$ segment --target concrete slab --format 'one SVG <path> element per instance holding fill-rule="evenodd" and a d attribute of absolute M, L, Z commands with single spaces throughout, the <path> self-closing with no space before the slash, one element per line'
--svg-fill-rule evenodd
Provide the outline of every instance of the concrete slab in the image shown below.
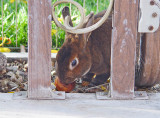
<path fill-rule="evenodd" d="M 159 118 L 160 116 L 160 95 L 159 93 L 155 94 L 149 94 L 149 100 L 96 100 L 95 94 L 83 94 L 77 93 L 71 94 L 73 93 L 66 94 L 66 100 L 12 100 L 13 94 L 9 94 L 1 93 L 0 96 L 0 118 L 153 118 L 151 117 Z"/>

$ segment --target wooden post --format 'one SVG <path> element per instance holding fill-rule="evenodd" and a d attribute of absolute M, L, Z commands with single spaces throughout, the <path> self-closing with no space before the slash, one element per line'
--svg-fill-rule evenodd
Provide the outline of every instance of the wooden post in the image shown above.
<path fill-rule="evenodd" d="M 114 99 L 133 99 L 134 95 L 134 89 L 135 69 L 136 49 L 137 30 L 138 18 L 138 6 L 139 0 L 115 0 L 114 9 L 113 31 L 112 43 L 112 47 L 111 52 L 112 50 L 111 61 L 111 97 Z"/>
<path fill-rule="evenodd" d="M 137 86 L 151 86 L 155 85 L 155 84 L 160 82 L 160 27 L 156 32 L 152 33 L 148 33 L 144 34 L 144 35 L 141 42 L 141 56 L 140 54 L 141 62 L 140 71 L 138 71 L 138 75 L 135 82 Z"/>
<path fill-rule="evenodd" d="M 28 98 L 33 99 L 42 99 L 51 98 L 51 91 L 50 87 L 51 83 L 51 75 L 50 77 L 51 69 L 51 0 L 28 0 L 28 8 L 29 20 L 28 24 L 29 28 L 29 45 L 28 43 L 29 49 L 29 69 L 28 76 L 29 74 L 28 87 Z"/>

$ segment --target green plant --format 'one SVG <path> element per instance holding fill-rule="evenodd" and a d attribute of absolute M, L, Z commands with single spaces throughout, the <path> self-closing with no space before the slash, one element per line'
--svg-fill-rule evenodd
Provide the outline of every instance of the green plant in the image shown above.
<path fill-rule="evenodd" d="M 12 47 L 16 47 L 16 4 L 15 0 L 3 0 L 3 29 L 4 35 L 12 40 L 12 43 L 9 45 L 5 45 L 3 46 Z M 19 47 L 21 44 L 27 46 L 28 38 L 28 32 L 27 34 L 28 28 L 28 11 L 27 0 L 17 0 L 17 46 Z M 106 9 L 109 2 L 108 0 L 99 0 L 98 4 L 99 8 L 97 12 L 97 0 L 85 0 L 85 7 L 86 15 L 90 13 L 90 11 L 94 11 L 95 14 L 99 11 Z M 53 21 L 52 24 L 52 48 L 58 48 L 63 44 L 65 36 L 65 32 L 59 28 L 58 29 Z M 71 13 L 72 19 L 74 26 L 78 24 L 80 19 L 80 14 L 76 7 L 73 5 L 71 5 Z M 56 9 L 56 14 L 60 21 L 63 23 L 62 19 L 62 15 L 61 12 L 64 6 L 69 6 L 70 8 L 70 4 L 60 4 Z M 0 20 L 0 37 L 2 37 L 2 20 Z M 83 6 L 83 0 L 74 0 L 76 1 Z M 0 7 L 0 19 L 2 16 L 2 11 Z M 58 0 L 52 0 L 52 4 L 53 3 Z M 1 3 L 0 1 L 0 6 L 2 6 Z M 56 43 L 56 39 L 57 41 L 57 46 Z M 0 42 L 1 44 L 1 40 Z"/>
<path fill-rule="evenodd" d="M 3 46 L 16 47 L 16 4 L 14 1 L 13 3 L 9 1 L 5 0 L 4 2 L 3 0 L 3 30 L 4 36 L 5 36 L 11 39 L 12 43 L 9 45 L 5 45 Z M 28 39 L 27 36 L 28 22 L 28 18 L 27 14 L 28 14 L 27 8 L 27 4 L 22 1 L 18 0 L 20 1 L 16 1 L 18 2 L 17 9 L 17 45 L 18 47 L 22 44 L 26 46 L 27 44 Z M 0 22 L 0 26 L 1 32 L 2 32 L 2 19 Z M 2 11 L 0 8 L 0 17 L 2 17 Z M 2 33 L 1 34 L 0 32 L 0 37 L 2 37 Z"/>

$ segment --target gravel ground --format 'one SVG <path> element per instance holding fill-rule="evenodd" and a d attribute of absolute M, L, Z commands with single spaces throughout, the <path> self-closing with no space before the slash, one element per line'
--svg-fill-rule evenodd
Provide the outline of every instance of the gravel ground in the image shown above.
<path fill-rule="evenodd" d="M 27 91 L 28 86 L 27 81 L 28 83 L 28 65 L 26 61 L 16 61 L 8 63 L 6 58 L 1 52 L 0 54 L 0 93 L 16 92 L 21 91 Z M 101 91 L 108 92 L 109 90 L 109 82 L 108 80 L 105 84 L 93 87 L 89 87 L 86 85 L 90 84 L 85 81 L 80 80 L 76 82 L 76 85 L 73 91 L 70 92 L 73 93 L 94 93 L 97 91 Z M 160 92 L 160 85 L 158 84 L 154 86 L 149 88 L 136 88 L 136 90 L 140 91 L 144 91 L 157 93 Z M 52 62 L 51 80 L 51 88 L 54 90 L 56 90 L 56 88 L 54 84 L 54 81 L 56 77 L 56 74 L 54 66 L 54 62 Z"/>
<path fill-rule="evenodd" d="M 28 77 L 28 65 L 26 61 L 13 61 L 15 62 L 7 63 L 6 66 L 7 67 L 3 67 L 3 71 L 0 76 L 0 92 L 3 93 L 14 92 L 23 91 L 27 91 L 27 89 L 28 83 L 27 85 Z M 71 91 L 73 93 L 94 93 L 96 91 L 108 91 L 109 82 L 104 84 L 99 86 L 93 87 L 88 88 L 87 85 L 90 84 L 84 81 L 80 80 L 76 82 L 75 90 Z M 55 88 L 54 81 L 56 77 L 56 74 L 54 66 L 52 67 L 51 76 L 51 87 L 54 91 L 56 87 Z M 53 63 L 52 65 L 54 65 Z"/>

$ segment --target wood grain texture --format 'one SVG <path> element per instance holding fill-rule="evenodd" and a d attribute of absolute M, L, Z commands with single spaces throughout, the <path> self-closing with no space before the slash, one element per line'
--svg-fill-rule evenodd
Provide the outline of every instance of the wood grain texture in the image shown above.
<path fill-rule="evenodd" d="M 145 36 L 140 40 L 142 40 L 141 47 L 141 52 L 140 59 L 141 59 L 140 63 L 140 67 L 136 74 L 138 74 L 135 84 L 140 87 L 143 86 L 147 86 L 149 87 L 154 85 L 155 84 L 160 82 L 160 28 L 154 33 L 149 33 L 145 34 Z"/>
<path fill-rule="evenodd" d="M 138 6 L 139 0 L 115 0 L 114 7 L 114 12 L 113 31 L 112 43 L 111 54 L 111 95 L 112 99 L 133 99 L 134 95 L 134 85 L 135 69 L 136 49 L 137 29 L 138 10 Z"/>
<path fill-rule="evenodd" d="M 28 98 L 35 99 L 41 99 L 50 98 L 51 96 L 51 92 L 50 88 L 51 82 L 51 75 L 50 77 L 51 69 L 51 0 L 28 0 L 28 8 L 29 20 L 28 24 L 29 32 L 29 60 L 28 58 L 29 65 L 29 69 L 28 76 L 29 74 L 28 87 Z"/>

